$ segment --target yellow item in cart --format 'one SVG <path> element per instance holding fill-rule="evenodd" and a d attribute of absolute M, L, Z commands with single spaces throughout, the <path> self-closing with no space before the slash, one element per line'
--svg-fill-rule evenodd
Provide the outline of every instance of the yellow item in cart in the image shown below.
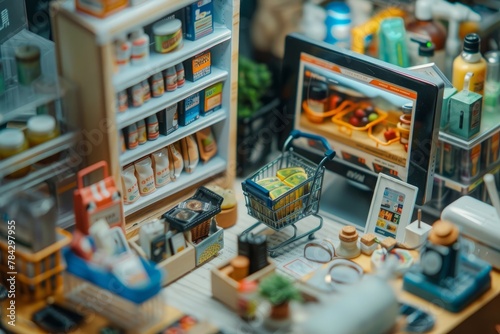
<path fill-rule="evenodd" d="M 277 188 L 279 188 L 285 185 L 280 181 L 276 181 L 272 183 L 267 184 L 262 187 L 269 191 L 271 191 L 270 192 Z"/>
<path fill-rule="evenodd" d="M 266 178 L 256 181 L 257 184 L 263 187 L 271 183 L 273 183 L 281 180 L 277 177 L 269 177 L 267 178 Z"/>
<path fill-rule="evenodd" d="M 305 170 L 301 167 L 291 167 L 287 168 L 281 169 L 276 172 L 276 176 L 282 181 L 292 175 L 298 173 L 305 173 Z"/>
<path fill-rule="evenodd" d="M 296 196 L 296 192 L 290 192 L 290 194 L 286 196 L 277 202 L 272 208 L 275 212 L 277 219 L 281 219 L 286 217 L 297 209 L 297 205 L 293 203 L 297 198 Z M 269 196 L 273 201 L 277 198 L 290 191 L 292 188 L 288 186 L 282 186 L 271 191 Z"/>
<path fill-rule="evenodd" d="M 299 172 L 292 175 L 283 180 L 283 183 L 288 186 L 291 187 L 295 187 L 302 183 L 302 182 L 306 181 L 308 177 L 306 173 Z"/>
<path fill-rule="evenodd" d="M 308 177 L 306 173 L 305 173 L 299 172 L 301 173 L 296 173 L 288 177 L 284 180 L 283 181 L 284 184 L 290 187 L 295 188 L 308 179 Z M 308 185 L 306 184 L 296 189 L 296 197 L 297 199 L 301 197 L 306 193 L 308 192 Z M 301 201 L 298 201 L 296 207 L 300 207 L 301 205 Z"/>

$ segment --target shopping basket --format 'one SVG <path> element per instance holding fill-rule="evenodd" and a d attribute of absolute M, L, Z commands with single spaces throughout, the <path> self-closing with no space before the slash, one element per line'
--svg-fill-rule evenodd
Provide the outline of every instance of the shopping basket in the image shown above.
<path fill-rule="evenodd" d="M 283 146 L 281 156 L 264 166 L 242 183 L 242 187 L 249 216 L 255 217 L 259 221 L 241 233 L 248 233 L 261 224 L 268 226 L 274 230 L 279 231 L 289 226 L 293 226 L 294 232 L 292 237 L 273 247 L 268 248 L 271 257 L 275 257 L 278 249 L 306 236 L 313 240 L 315 232 L 322 227 L 323 218 L 318 215 L 324 173 L 325 169 L 324 165 L 327 160 L 332 160 L 337 152 L 333 151 L 325 138 L 293 129 Z M 306 180 L 274 199 L 269 198 L 269 191 L 257 183 L 260 179 L 275 177 L 278 170 L 290 167 L 302 167 L 308 176 Z M 318 165 L 293 151 L 292 141 L 302 137 L 318 141 L 324 146 L 325 150 L 324 156 Z M 318 220 L 318 225 L 307 232 L 297 235 L 296 222 L 310 215 L 315 216 Z"/>

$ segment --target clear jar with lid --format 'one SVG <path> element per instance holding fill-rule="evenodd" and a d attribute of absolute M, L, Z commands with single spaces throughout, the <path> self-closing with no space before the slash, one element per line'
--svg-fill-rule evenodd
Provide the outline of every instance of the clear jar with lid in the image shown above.
<path fill-rule="evenodd" d="M 0 159 L 6 159 L 24 151 L 28 149 L 29 147 L 23 132 L 18 129 L 5 129 L 0 131 Z M 25 175 L 29 172 L 30 168 L 29 166 L 16 171 L 6 177 L 12 178 L 16 178 L 21 177 Z"/>
<path fill-rule="evenodd" d="M 33 147 L 51 140 L 59 136 L 59 131 L 56 120 L 53 116 L 47 115 L 37 115 L 39 116 L 34 116 L 29 119 L 27 125 L 27 139 L 30 147 Z"/>
<path fill-rule="evenodd" d="M 41 55 L 40 48 L 35 45 L 27 44 L 18 46 L 15 51 L 16 64 L 18 77 L 18 82 L 22 85 L 29 85 L 42 74 L 40 61 Z"/>

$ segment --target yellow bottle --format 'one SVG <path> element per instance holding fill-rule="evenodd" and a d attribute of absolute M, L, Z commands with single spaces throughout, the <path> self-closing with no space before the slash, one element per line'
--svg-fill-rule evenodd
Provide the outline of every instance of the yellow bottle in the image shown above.
<path fill-rule="evenodd" d="M 472 72 L 473 75 L 470 81 L 470 91 L 483 95 L 484 91 L 484 87 L 487 65 L 486 60 L 484 59 L 479 51 L 480 43 L 480 38 L 477 34 L 473 33 L 467 35 L 464 40 L 463 52 L 455 58 L 453 64 L 452 85 L 459 91 L 463 89 L 464 79 L 467 72 Z"/>
<path fill-rule="evenodd" d="M 23 132 L 18 129 L 5 129 L 0 132 L 0 159 L 6 159 L 24 151 L 28 149 L 28 144 L 25 137 Z M 6 177 L 12 178 L 16 178 L 21 177 L 25 175 L 30 171 L 30 166 L 20 169 Z"/>

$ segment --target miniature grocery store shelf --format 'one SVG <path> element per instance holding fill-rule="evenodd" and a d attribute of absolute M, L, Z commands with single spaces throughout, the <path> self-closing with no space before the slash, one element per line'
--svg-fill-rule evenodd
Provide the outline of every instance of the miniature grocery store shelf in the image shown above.
<path fill-rule="evenodd" d="M 0 180 L 4 178 L 5 176 L 10 174 L 25 167 L 30 166 L 46 158 L 70 148 L 76 144 L 80 136 L 77 132 L 71 132 L 65 134 L 25 151 L 15 155 L 7 159 L 0 161 Z M 51 165 L 47 167 L 55 170 L 54 165 Z M 21 181 L 26 178 L 22 178 L 15 181 Z M 32 172 L 27 177 L 31 176 Z"/>
<path fill-rule="evenodd" d="M 445 187 L 456 191 L 461 193 L 461 194 L 465 195 L 471 192 L 478 186 L 483 183 L 483 178 L 485 174 L 489 173 L 493 174 L 497 174 L 500 170 L 500 162 L 496 162 L 492 166 L 481 172 L 476 176 L 472 178 L 469 182 L 460 182 L 456 180 L 453 180 L 437 174 L 435 174 L 435 178 L 445 183 Z"/>
<path fill-rule="evenodd" d="M 54 1 L 54 8 L 61 11 L 65 15 L 69 16 L 70 19 L 94 34 L 97 43 L 102 45 L 107 43 L 121 33 L 126 33 L 130 32 L 132 28 L 144 27 L 148 24 L 160 19 L 168 14 L 180 9 L 193 2 L 193 0 L 180 0 L 176 1 L 154 0 L 150 0 L 140 5 L 128 7 L 102 19 L 76 11 L 75 1 L 70 1 Z"/>
<path fill-rule="evenodd" d="M 440 131 L 439 136 L 440 141 L 448 143 L 452 145 L 466 150 L 470 149 L 481 142 L 485 140 L 496 132 L 500 129 L 500 113 L 483 112 L 482 115 L 480 132 L 475 136 L 469 140 L 459 138 L 454 135 L 447 133 L 443 131 Z"/>
<path fill-rule="evenodd" d="M 226 170 L 227 164 L 223 158 L 216 156 L 205 164 L 200 162 L 193 173 L 189 174 L 185 172 L 182 173 L 177 180 L 157 189 L 154 193 L 139 198 L 136 202 L 124 206 L 125 215 L 127 216 L 144 208 L 169 196 L 183 190 L 188 187 L 211 177 Z"/>
<path fill-rule="evenodd" d="M 62 174 L 71 169 L 72 165 L 68 158 L 49 165 L 48 165 L 40 169 L 31 172 L 25 176 L 20 178 L 10 180 L 1 185 L 0 186 L 1 194 L 0 192 L 0 197 L 12 191 L 21 191 L 26 190 L 39 184 L 43 181 Z"/>
<path fill-rule="evenodd" d="M 133 162 L 141 158 L 177 141 L 202 129 L 217 123 L 227 118 L 227 113 L 225 109 L 215 111 L 213 114 L 200 118 L 187 126 L 181 126 L 176 130 L 166 136 L 160 135 L 159 138 L 153 141 L 149 141 L 133 150 L 128 150 L 120 156 L 120 164 L 123 166 Z"/>
<path fill-rule="evenodd" d="M 191 41 L 185 40 L 183 47 L 176 51 L 166 54 L 162 54 L 151 51 L 146 64 L 139 66 L 130 65 L 116 73 L 113 79 L 113 84 L 117 92 L 125 89 L 148 78 L 152 75 L 177 64 L 205 50 L 230 39 L 231 37 L 231 31 L 220 24 L 214 24 L 214 32 L 196 41 Z"/>
<path fill-rule="evenodd" d="M 121 129 L 129 125 L 156 113 L 167 107 L 183 100 L 193 94 L 211 85 L 224 80 L 228 77 L 228 72 L 224 70 L 219 69 L 212 66 L 211 73 L 210 75 L 195 82 L 186 81 L 183 87 L 179 88 L 172 92 L 166 92 L 160 97 L 152 98 L 141 106 L 137 108 L 131 107 L 125 112 L 117 114 L 117 120 L 118 128 Z"/>

